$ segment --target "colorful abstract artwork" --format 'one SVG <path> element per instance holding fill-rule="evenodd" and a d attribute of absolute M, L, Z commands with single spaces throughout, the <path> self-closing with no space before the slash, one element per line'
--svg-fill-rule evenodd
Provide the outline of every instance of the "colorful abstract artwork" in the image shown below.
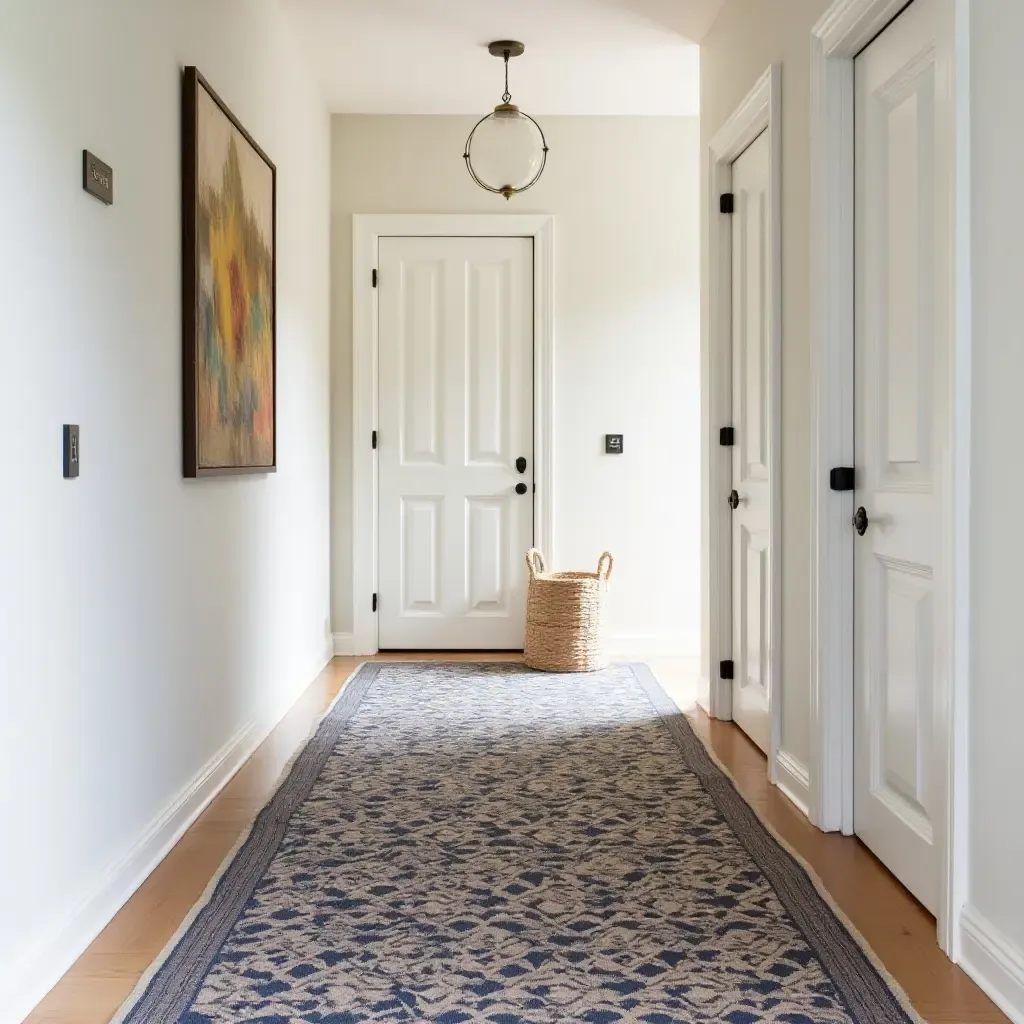
<path fill-rule="evenodd" d="M 184 216 L 184 470 L 186 476 L 273 471 L 276 467 L 275 210 L 276 168 L 193 67 L 184 69 L 184 149 L 183 156 Z"/>

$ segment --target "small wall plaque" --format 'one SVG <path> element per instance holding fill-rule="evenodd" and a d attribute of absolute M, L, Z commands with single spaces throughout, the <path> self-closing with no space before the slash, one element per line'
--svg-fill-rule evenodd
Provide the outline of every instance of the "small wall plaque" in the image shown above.
<path fill-rule="evenodd" d="M 605 450 L 606 454 L 622 454 L 624 449 L 623 443 L 624 439 L 623 434 L 605 434 Z"/>
<path fill-rule="evenodd" d="M 113 201 L 113 173 L 111 167 L 86 150 L 83 150 L 83 188 L 106 205 L 111 205 Z"/>

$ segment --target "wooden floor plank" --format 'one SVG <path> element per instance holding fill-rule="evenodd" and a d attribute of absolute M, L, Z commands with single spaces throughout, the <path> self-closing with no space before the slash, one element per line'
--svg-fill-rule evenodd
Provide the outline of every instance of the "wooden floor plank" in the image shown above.
<path fill-rule="evenodd" d="M 304 694 L 286 717 L 188 831 L 182 839 L 31 1015 L 24 1024 L 107 1024 L 151 962 L 177 930 L 251 820 L 271 794 L 287 761 L 363 659 L 336 657 Z M 695 728 L 734 777 L 745 798 L 809 864 L 929 1024 L 1010 1024 L 970 979 L 943 955 L 936 944 L 934 920 L 856 839 L 819 833 L 779 790 L 768 784 L 763 754 L 733 725 L 710 720 L 699 711 L 691 713 Z M 693 692 L 691 659 L 655 658 L 649 662 L 673 698 L 684 707 Z M 379 660 L 519 660 L 516 655 L 402 653 L 380 656 Z"/>

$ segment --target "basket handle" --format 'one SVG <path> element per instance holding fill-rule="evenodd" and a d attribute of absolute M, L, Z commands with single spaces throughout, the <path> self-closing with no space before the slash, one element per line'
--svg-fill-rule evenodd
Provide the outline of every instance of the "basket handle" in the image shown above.
<path fill-rule="evenodd" d="M 526 553 L 526 562 L 530 575 L 531 579 L 535 579 L 538 574 L 546 573 L 547 569 L 543 555 L 539 550 L 532 548 Z"/>
<path fill-rule="evenodd" d="M 614 564 L 614 559 L 612 555 L 606 551 L 600 557 L 598 564 L 597 574 L 600 579 L 605 582 L 609 580 Z"/>

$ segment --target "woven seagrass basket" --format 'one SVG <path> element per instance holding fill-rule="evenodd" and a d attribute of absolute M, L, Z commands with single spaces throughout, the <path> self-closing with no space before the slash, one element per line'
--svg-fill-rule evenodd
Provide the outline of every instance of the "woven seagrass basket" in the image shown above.
<path fill-rule="evenodd" d="M 608 665 L 608 657 L 604 647 L 603 624 L 605 597 L 614 561 L 608 551 L 601 555 L 596 572 L 548 572 L 542 554 L 534 548 L 525 556 L 529 572 L 524 659 L 527 667 L 550 672 L 586 672 L 600 670 Z"/>

